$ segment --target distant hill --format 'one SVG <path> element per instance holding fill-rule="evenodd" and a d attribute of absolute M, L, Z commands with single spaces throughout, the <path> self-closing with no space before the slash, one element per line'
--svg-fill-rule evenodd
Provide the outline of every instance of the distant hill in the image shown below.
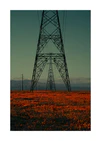
<path fill-rule="evenodd" d="M 73 83 L 71 80 L 71 84 L 72 90 L 90 90 L 90 83 L 89 82 L 85 83 L 81 82 L 82 83 Z M 13 90 L 21 90 L 22 81 L 20 80 L 11 80 L 10 83 L 10 89 Z M 30 90 L 31 82 L 31 80 L 24 80 L 23 83 L 23 89 L 26 90 Z M 46 89 L 46 83 L 44 82 L 38 82 L 37 90 L 38 88 L 38 90 L 42 90 Z M 59 90 L 66 90 L 66 88 L 64 84 L 65 83 L 56 83 L 56 89 Z"/>

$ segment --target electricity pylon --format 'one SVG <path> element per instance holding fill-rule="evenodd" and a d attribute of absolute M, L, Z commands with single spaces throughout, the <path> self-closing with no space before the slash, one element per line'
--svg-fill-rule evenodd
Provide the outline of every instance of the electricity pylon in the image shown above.
<path fill-rule="evenodd" d="M 46 64 L 51 60 L 51 63 L 53 62 L 55 65 L 60 74 L 61 77 L 68 91 L 71 91 L 70 81 L 67 67 L 66 58 L 65 54 L 63 41 L 62 36 L 60 25 L 58 11 L 54 10 L 46 10 L 42 12 L 42 15 L 40 29 L 38 42 L 37 47 L 35 61 L 33 71 L 32 77 L 31 86 L 30 90 L 33 91 L 36 87 L 39 79 L 43 71 Z M 55 89 L 55 84 L 54 80 L 53 75 L 53 70 L 51 69 L 49 69 L 47 83 L 46 88 L 50 88 L 51 91 L 53 88 Z M 43 51 L 50 40 L 53 42 L 54 48 L 58 48 L 57 49 L 59 53 L 44 53 Z M 52 77 L 53 81 L 51 81 L 50 73 L 51 75 L 52 73 Z M 54 87 L 48 87 L 50 86 L 48 85 L 54 86 Z M 49 65 L 51 66 L 51 64 Z M 53 82 L 54 84 L 52 84 Z"/>
<path fill-rule="evenodd" d="M 56 90 L 54 77 L 52 63 L 52 57 L 50 52 L 49 65 L 48 77 L 46 86 L 46 90 Z"/>

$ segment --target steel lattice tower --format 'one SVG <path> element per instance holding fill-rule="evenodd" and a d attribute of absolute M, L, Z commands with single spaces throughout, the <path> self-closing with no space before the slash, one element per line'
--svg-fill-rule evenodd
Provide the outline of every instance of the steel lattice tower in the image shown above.
<path fill-rule="evenodd" d="M 54 63 L 56 67 L 59 72 L 62 79 L 65 85 L 69 92 L 70 91 L 71 91 L 70 81 L 67 67 L 66 58 L 64 48 L 62 36 L 61 31 L 59 19 L 58 11 L 52 10 L 54 11 L 47 10 L 42 12 L 42 16 L 40 28 L 39 37 L 38 41 L 36 54 L 34 66 L 33 71 L 32 77 L 31 86 L 30 90 L 33 91 L 36 87 L 39 79 L 43 71 L 46 64 L 50 61 L 49 65 L 49 69 L 47 83 L 46 88 L 51 90 L 54 89 L 55 91 L 55 84 L 53 72 L 52 65 Z M 44 53 L 43 51 L 47 44 L 50 40 L 53 42 L 54 46 L 55 47 L 57 48 L 59 53 Z M 48 25 L 51 25 L 52 27 L 50 31 L 48 29 Z M 52 78 L 52 82 L 51 80 Z"/>
<path fill-rule="evenodd" d="M 49 65 L 48 77 L 46 86 L 46 90 L 56 90 L 54 77 L 52 63 L 52 57 L 50 52 Z"/>

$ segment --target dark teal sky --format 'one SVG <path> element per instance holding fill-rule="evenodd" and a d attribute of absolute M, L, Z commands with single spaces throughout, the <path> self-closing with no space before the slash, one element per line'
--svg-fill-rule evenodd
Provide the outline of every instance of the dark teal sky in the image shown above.
<path fill-rule="evenodd" d="M 41 11 L 37 12 L 38 11 L 11 11 L 11 79 L 15 79 L 20 77 L 23 72 L 25 78 L 27 79 L 31 79 L 32 75 L 34 60 L 36 52 L 38 38 L 39 32 L 39 21 L 41 17 Z M 75 78 L 90 78 L 90 11 L 65 11 L 65 22 L 64 24 L 65 28 L 65 32 L 61 32 L 63 33 L 64 46 L 66 55 L 66 56 L 70 79 Z M 63 11 L 59 11 L 60 22 L 62 30 L 63 31 Z M 44 79 L 45 72 L 43 72 L 43 77 Z M 58 74 L 57 76 L 57 80 L 58 78 Z M 38 17 L 39 14 L 39 19 Z"/>

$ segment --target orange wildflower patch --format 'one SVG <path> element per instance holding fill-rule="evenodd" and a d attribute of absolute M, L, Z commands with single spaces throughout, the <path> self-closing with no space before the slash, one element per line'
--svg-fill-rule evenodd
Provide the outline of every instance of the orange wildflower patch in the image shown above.
<path fill-rule="evenodd" d="M 35 91 L 31 92 L 27 91 L 12 91 L 10 97 L 11 95 L 11 130 L 58 130 L 84 130 L 90 130 L 90 92 L 88 91 L 82 91 L 76 92 L 78 91 L 73 92 L 61 91 Z"/>

